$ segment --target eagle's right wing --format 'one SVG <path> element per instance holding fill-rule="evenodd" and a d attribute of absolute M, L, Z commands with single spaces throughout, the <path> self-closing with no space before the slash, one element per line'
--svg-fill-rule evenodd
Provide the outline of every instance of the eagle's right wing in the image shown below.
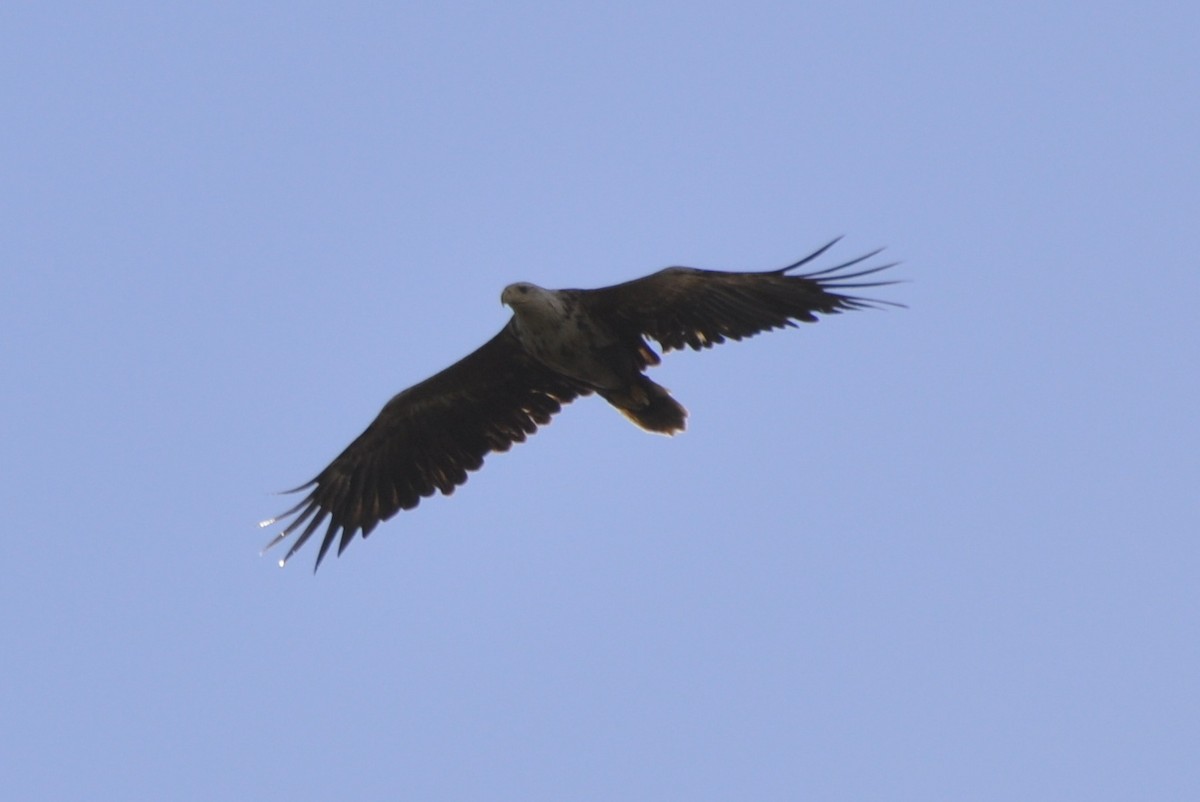
<path fill-rule="evenodd" d="M 291 492 L 309 490 L 307 496 L 290 510 L 259 525 L 265 527 L 290 516 L 295 516 L 263 551 L 304 527 L 280 564 L 285 562 L 329 519 L 315 563 L 317 568 L 340 531 L 339 555 L 360 529 L 365 538 L 377 524 L 403 509 L 410 509 L 437 490 L 448 495 L 467 480 L 468 472 L 480 468 L 487 453 L 506 450 L 514 443 L 522 442 L 569 402 L 590 391 L 536 363 L 521 347 L 509 325 L 483 346 L 450 367 L 392 397 L 368 428 L 312 480 Z"/>

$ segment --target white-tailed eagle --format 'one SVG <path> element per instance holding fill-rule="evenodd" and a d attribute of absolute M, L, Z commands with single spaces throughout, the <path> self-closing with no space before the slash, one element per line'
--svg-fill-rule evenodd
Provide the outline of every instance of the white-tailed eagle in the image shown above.
<path fill-rule="evenodd" d="M 725 272 L 672 266 L 642 278 L 594 290 L 547 290 L 528 283 L 511 284 L 502 291 L 501 302 L 511 307 L 514 315 L 496 336 L 460 361 L 392 398 L 365 431 L 312 480 L 291 492 L 310 491 L 297 506 L 259 525 L 265 527 L 295 515 L 267 549 L 301 529 L 281 566 L 327 521 L 314 571 L 336 539 L 339 555 L 360 530 L 364 538 L 380 523 L 437 491 L 449 495 L 483 464 L 484 456 L 523 441 L 575 398 L 596 393 L 645 430 L 670 435 L 685 429 L 686 410 L 643 372 L 661 361 L 645 340 L 654 339 L 664 352 L 689 347 L 696 350 L 800 322 L 815 322 L 817 315 L 887 304 L 839 292 L 894 283 L 857 280 L 891 267 L 894 263 L 850 271 L 880 251 L 815 272 L 791 274 L 830 249 L 837 239 L 802 259 L 777 271 Z"/>

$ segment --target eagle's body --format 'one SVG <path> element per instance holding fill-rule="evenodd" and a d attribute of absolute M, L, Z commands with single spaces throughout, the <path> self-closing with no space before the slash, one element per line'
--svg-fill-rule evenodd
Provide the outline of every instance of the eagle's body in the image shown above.
<path fill-rule="evenodd" d="M 873 302 L 832 291 L 891 282 L 845 282 L 892 266 L 886 265 L 851 273 L 841 272 L 875 253 L 812 274 L 787 275 L 831 248 L 832 242 L 799 262 L 776 271 L 737 273 L 673 267 L 634 281 L 594 290 L 547 290 L 525 282 L 507 286 L 500 299 L 513 310 L 513 319 L 489 342 L 447 369 L 393 397 L 367 429 L 312 481 L 296 490 L 312 488 L 304 500 L 278 518 L 297 515 L 267 548 L 305 526 L 281 565 L 329 518 L 315 564 L 319 564 L 336 538 L 339 554 L 360 530 L 365 538 L 379 522 L 439 491 L 448 495 L 482 464 L 485 455 L 523 441 L 575 397 L 597 393 L 643 429 L 670 435 L 685 429 L 686 410 L 643 372 L 661 361 L 645 339 L 655 339 L 665 351 L 690 347 L 697 350 L 767 330 L 816 320 L 816 315 L 870 306 Z"/>
<path fill-rule="evenodd" d="M 627 379 L 611 360 L 604 358 L 603 351 L 617 344 L 617 336 L 600 321 L 594 320 L 570 291 L 547 290 L 528 283 L 508 285 L 500 299 L 513 310 L 513 331 L 523 348 L 538 361 L 560 373 L 597 388 L 613 388 Z"/>
<path fill-rule="evenodd" d="M 540 363 L 598 393 L 641 427 L 650 431 L 672 434 L 685 428 L 686 410 L 671 398 L 666 390 L 642 374 L 645 368 L 660 361 L 639 333 L 623 331 L 589 309 L 585 290 L 547 290 L 528 283 L 519 283 L 507 286 L 500 299 L 513 309 L 513 332 L 523 349 Z"/>

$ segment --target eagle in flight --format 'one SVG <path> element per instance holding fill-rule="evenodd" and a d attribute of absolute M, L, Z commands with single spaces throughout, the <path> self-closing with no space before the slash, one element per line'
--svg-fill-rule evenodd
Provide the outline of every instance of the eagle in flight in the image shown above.
<path fill-rule="evenodd" d="M 645 339 L 654 339 L 664 352 L 688 347 L 699 350 L 773 329 L 817 320 L 816 315 L 891 304 L 840 292 L 895 283 L 858 280 L 891 267 L 896 263 L 852 269 L 879 254 L 879 250 L 816 272 L 791 273 L 815 260 L 835 244 L 836 239 L 796 262 L 778 270 L 734 273 L 673 266 L 636 280 L 591 290 L 548 290 L 526 282 L 507 285 L 500 299 L 514 314 L 496 336 L 460 361 L 393 397 L 365 430 L 311 481 L 289 492 L 309 491 L 301 501 L 285 513 L 260 523 L 263 528 L 294 515 L 263 552 L 300 530 L 295 542 L 279 563 L 281 567 L 328 520 L 314 566 L 315 571 L 336 539 L 339 556 L 360 530 L 365 539 L 379 523 L 438 491 L 448 496 L 483 464 L 486 454 L 505 451 L 530 436 L 575 398 L 596 393 L 643 430 L 670 435 L 684 430 L 687 412 L 666 390 L 643 373 L 661 360 Z"/>

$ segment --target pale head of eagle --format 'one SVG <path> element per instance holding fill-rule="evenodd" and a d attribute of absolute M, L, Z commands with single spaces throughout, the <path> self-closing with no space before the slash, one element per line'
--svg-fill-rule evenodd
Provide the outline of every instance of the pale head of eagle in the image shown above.
<path fill-rule="evenodd" d="M 545 334 L 562 325 L 565 320 L 570 317 L 569 305 L 560 293 L 525 282 L 519 282 L 506 286 L 501 295 L 501 302 L 512 309 L 520 328 L 525 332 L 538 336 Z"/>
<path fill-rule="evenodd" d="M 527 282 L 519 282 L 506 286 L 501 295 L 501 303 L 508 306 L 520 317 L 528 315 L 561 317 L 565 312 L 565 305 L 557 293 Z"/>

